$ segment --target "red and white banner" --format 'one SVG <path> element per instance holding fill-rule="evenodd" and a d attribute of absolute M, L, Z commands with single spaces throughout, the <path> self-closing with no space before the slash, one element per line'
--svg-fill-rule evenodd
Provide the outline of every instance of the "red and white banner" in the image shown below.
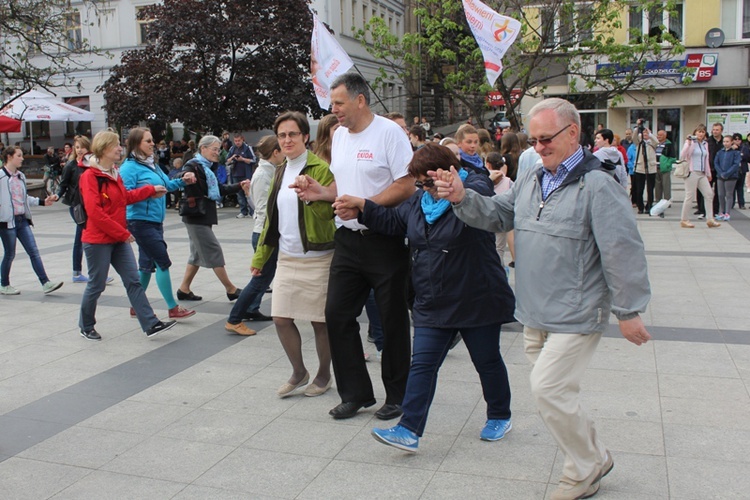
<path fill-rule="evenodd" d="M 503 70 L 502 61 L 503 57 L 518 35 L 521 28 L 521 23 L 514 19 L 497 13 L 479 0 L 462 0 L 464 10 L 468 23 L 484 57 L 484 65 L 489 83 L 492 87 Z"/>
<path fill-rule="evenodd" d="M 337 41 L 314 14 L 314 26 L 312 34 L 311 51 L 311 75 L 314 88 L 320 107 L 326 111 L 330 106 L 330 85 L 336 77 L 347 72 L 353 66 L 353 62 Z"/>

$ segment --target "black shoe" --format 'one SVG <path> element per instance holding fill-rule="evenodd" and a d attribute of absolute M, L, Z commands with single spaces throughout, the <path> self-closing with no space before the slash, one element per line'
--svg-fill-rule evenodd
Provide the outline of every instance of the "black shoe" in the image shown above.
<path fill-rule="evenodd" d="M 640 214 L 644 214 L 644 210 L 640 209 L 639 209 L 637 213 Z"/>
<path fill-rule="evenodd" d="M 329 415 L 333 416 L 334 419 L 345 419 L 354 417 L 361 408 L 366 408 L 372 406 L 376 403 L 376 399 L 372 399 L 365 402 L 343 402 L 329 411 Z"/>
<path fill-rule="evenodd" d="M 150 338 L 175 326 L 176 322 L 175 320 L 164 322 L 160 321 L 145 332 L 146 336 Z"/>
<path fill-rule="evenodd" d="M 512 261 L 509 263 L 509 267 L 511 268 L 515 268 L 515 263 L 516 262 Z"/>
<path fill-rule="evenodd" d="M 697 210 L 692 214 L 694 215 L 698 215 L 703 213 L 699 210 Z"/>
<path fill-rule="evenodd" d="M 368 332 L 367 341 L 367 342 L 375 344 L 375 340 L 373 336 L 372 337 L 372 333 Z"/>
<path fill-rule="evenodd" d="M 456 333 L 449 347 L 449 350 L 451 350 L 457 346 L 460 343 L 461 339 L 461 335 L 460 333 Z"/>
<path fill-rule="evenodd" d="M 176 295 L 176 296 L 178 300 L 189 301 L 200 301 L 204 299 L 200 296 L 197 296 L 191 291 L 187 293 L 184 292 L 179 289 L 178 288 Z"/>
<path fill-rule="evenodd" d="M 96 332 L 97 331 L 93 329 L 88 331 L 81 330 L 80 332 L 81 336 L 82 336 L 88 340 L 97 341 L 99 341 L 103 338 Z"/>
<path fill-rule="evenodd" d="M 389 404 L 385 403 L 380 409 L 375 412 L 376 417 L 381 420 L 389 420 L 402 416 L 403 412 L 400 405 L 396 404 Z"/>
<path fill-rule="evenodd" d="M 265 315 L 259 311 L 255 311 L 257 312 L 248 313 L 243 317 L 243 321 L 272 321 L 272 317 Z"/>
<path fill-rule="evenodd" d="M 226 294 L 229 301 L 233 301 L 240 297 L 241 292 L 242 294 L 242 289 L 236 288 L 234 292 L 230 294 L 231 293 Z"/>
<path fill-rule="evenodd" d="M 272 289 L 271 287 L 268 287 L 265 292 L 265 293 L 270 294 L 271 294 L 273 290 Z"/>

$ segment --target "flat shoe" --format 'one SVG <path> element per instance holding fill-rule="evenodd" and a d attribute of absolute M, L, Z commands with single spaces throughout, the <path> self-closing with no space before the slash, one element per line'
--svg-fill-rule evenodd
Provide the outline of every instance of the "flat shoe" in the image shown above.
<path fill-rule="evenodd" d="M 294 391 L 302 386 L 306 385 L 309 381 L 309 371 L 298 384 L 294 384 L 286 383 L 279 387 L 277 394 L 280 398 L 284 398 L 291 395 Z"/>
<path fill-rule="evenodd" d="M 402 416 L 403 412 L 400 405 L 396 404 L 389 404 L 385 403 L 380 409 L 375 412 L 376 417 L 381 420 L 389 420 Z"/>
<path fill-rule="evenodd" d="M 323 388 L 314 383 L 310 384 L 304 391 L 304 395 L 308 397 L 316 397 L 321 395 L 328 391 L 332 384 L 333 376 L 331 376 L 327 384 Z"/>
<path fill-rule="evenodd" d="M 195 295 L 192 291 L 186 293 L 178 289 L 176 293 L 176 296 L 178 300 L 190 301 L 200 301 L 204 299 L 200 296 Z"/>
<path fill-rule="evenodd" d="M 236 288 L 234 292 L 230 294 L 231 293 L 226 294 L 229 301 L 233 301 L 239 298 L 240 294 L 242 293 L 242 289 Z"/>
<path fill-rule="evenodd" d="M 372 406 L 377 402 L 374 398 L 365 402 L 343 402 L 338 405 L 329 411 L 329 414 L 335 419 L 347 419 L 355 416 L 360 409 Z"/>

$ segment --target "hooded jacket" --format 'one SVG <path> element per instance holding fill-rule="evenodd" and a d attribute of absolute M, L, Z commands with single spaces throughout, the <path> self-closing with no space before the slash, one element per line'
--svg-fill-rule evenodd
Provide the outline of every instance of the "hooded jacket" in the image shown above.
<path fill-rule="evenodd" d="M 609 147 L 600 148 L 595 152 L 593 153 L 600 161 L 605 162 L 605 161 L 615 166 L 615 173 L 620 184 L 627 190 L 628 188 L 628 172 L 622 155 L 617 147 L 611 146 Z"/>
<path fill-rule="evenodd" d="M 92 244 L 112 244 L 125 242 L 131 235 L 126 227 L 126 205 L 141 201 L 155 194 L 154 186 L 148 185 L 132 190 L 127 190 L 124 185 L 119 174 L 116 180 L 96 167 L 88 167 L 80 177 L 79 184 L 80 195 L 87 213 L 87 222 L 82 234 L 82 242 Z M 99 186 L 98 177 L 103 178 L 104 182 Z"/>
<path fill-rule="evenodd" d="M 508 192 L 488 198 L 467 189 L 465 199 L 453 207 L 455 214 L 470 226 L 501 233 L 515 228 L 516 262 L 516 317 L 523 325 L 551 332 L 588 334 L 604 332 L 608 325 L 610 311 L 620 320 L 632 319 L 645 309 L 651 297 L 644 248 L 637 228 L 630 201 L 610 173 L 602 170 L 601 162 L 590 153 L 584 150 L 584 158 L 568 175 L 560 187 L 552 191 L 543 202 L 541 185 L 542 169 L 524 172 Z"/>
<path fill-rule="evenodd" d="M 10 177 L 13 175 L 4 167 L 0 167 L 0 222 L 6 227 L 11 229 L 15 227 L 15 221 L 10 184 Z M 30 205 L 40 206 L 44 206 L 44 200 L 25 194 L 24 198 L 25 216 L 31 225 L 32 221 Z M 18 172 L 19 178 L 23 183 L 25 193 L 26 181 L 25 175 L 19 170 Z"/>

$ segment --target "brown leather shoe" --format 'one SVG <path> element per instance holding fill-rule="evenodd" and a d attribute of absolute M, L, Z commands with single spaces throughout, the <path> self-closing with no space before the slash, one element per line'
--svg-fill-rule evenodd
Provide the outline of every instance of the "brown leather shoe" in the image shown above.
<path fill-rule="evenodd" d="M 229 332 L 244 336 L 251 336 L 256 334 L 257 332 L 249 328 L 242 322 L 235 325 L 227 322 L 225 324 L 225 330 Z"/>
<path fill-rule="evenodd" d="M 709 219 L 706 223 L 709 228 L 721 227 L 720 226 L 722 225 L 713 219 Z"/>
<path fill-rule="evenodd" d="M 179 305 L 178 305 L 168 311 L 169 317 L 171 319 L 181 319 L 189 317 L 197 313 L 196 311 L 187 309 Z"/>
<path fill-rule="evenodd" d="M 680 222 L 680 226 L 683 228 L 693 228 L 696 226 L 689 221 L 683 220 Z"/>

